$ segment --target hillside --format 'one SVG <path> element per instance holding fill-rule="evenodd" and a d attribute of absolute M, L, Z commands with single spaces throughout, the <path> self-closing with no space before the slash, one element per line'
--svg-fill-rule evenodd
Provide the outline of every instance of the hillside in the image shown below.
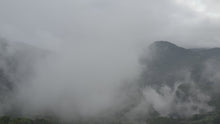
<path fill-rule="evenodd" d="M 140 88 L 144 90 L 149 88 L 147 87 L 151 87 L 160 101 L 165 102 L 166 105 L 160 104 L 156 106 L 152 102 L 153 109 L 158 112 L 163 116 L 180 117 L 188 117 L 196 114 L 209 112 L 216 109 L 219 109 L 220 99 L 219 85 L 220 77 L 219 79 L 220 65 L 220 48 L 193 48 L 189 49 L 181 47 L 169 42 L 165 41 L 157 41 L 150 45 L 148 49 L 144 52 L 140 60 L 142 65 L 142 71 L 141 76 L 139 80 L 140 84 Z M 145 95 L 148 97 L 150 92 L 146 91 Z"/>

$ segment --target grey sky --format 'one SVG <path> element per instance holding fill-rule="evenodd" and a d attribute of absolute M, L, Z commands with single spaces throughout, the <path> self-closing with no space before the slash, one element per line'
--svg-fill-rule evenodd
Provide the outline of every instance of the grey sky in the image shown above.
<path fill-rule="evenodd" d="M 206 46 L 211 47 L 216 46 L 220 46 L 219 37 L 220 25 L 220 12 L 219 8 L 220 4 L 218 0 L 138 0 L 61 0 L 40 0 L 36 1 L 24 0 L 1 0 L 0 3 L 0 36 L 15 41 L 20 41 L 42 46 L 59 47 L 64 42 L 80 43 L 81 42 L 94 42 L 94 44 L 98 44 L 101 42 L 121 42 L 118 44 L 138 44 L 147 43 L 158 40 L 169 40 L 181 45 L 189 47 L 200 46 Z"/>

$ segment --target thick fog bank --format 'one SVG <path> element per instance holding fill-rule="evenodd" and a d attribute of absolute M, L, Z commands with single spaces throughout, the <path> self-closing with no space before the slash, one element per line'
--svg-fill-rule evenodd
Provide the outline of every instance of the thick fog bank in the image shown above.
<path fill-rule="evenodd" d="M 143 120 L 154 115 L 165 116 L 177 118 L 182 117 L 189 117 L 195 114 L 210 112 L 216 109 L 218 103 L 211 104 L 213 96 L 218 96 L 218 75 L 219 71 L 217 67 L 219 65 L 217 56 L 219 52 L 218 48 L 214 49 L 187 49 L 180 47 L 168 42 L 160 41 L 150 45 L 140 54 L 140 52 L 128 45 L 123 49 L 109 43 L 108 45 L 99 43 L 100 46 L 92 44 L 89 45 L 83 44 L 78 45 L 70 43 L 64 44 L 58 49 L 54 49 L 49 51 L 33 47 L 23 44 L 18 45 L 12 42 L 4 42 L 9 45 L 3 49 L 4 57 L 8 58 L 8 61 L 16 62 L 15 67 L 13 71 L 8 71 L 14 66 L 8 65 L 2 65 L 2 69 L 7 78 L 10 82 L 2 81 L 1 87 L 5 86 L 4 82 L 11 85 L 5 94 L 1 95 L 1 115 L 7 114 L 15 116 L 42 117 L 53 117 L 69 121 L 81 119 L 101 118 L 113 120 L 127 120 L 132 121 Z M 10 54 L 8 52 L 13 48 Z M 5 58 L 0 60 L 4 62 Z M 22 49 L 18 48 L 22 46 Z"/>

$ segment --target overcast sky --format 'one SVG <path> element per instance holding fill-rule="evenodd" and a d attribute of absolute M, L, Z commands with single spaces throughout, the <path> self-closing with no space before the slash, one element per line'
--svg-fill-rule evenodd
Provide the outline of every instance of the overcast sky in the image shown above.
<path fill-rule="evenodd" d="M 9 40 L 25 42 L 43 47 L 57 48 L 65 42 L 67 43 L 74 42 L 74 45 L 80 45 L 81 43 L 101 45 L 113 42 L 113 45 L 128 45 L 133 46 L 151 43 L 151 42 L 159 40 L 168 40 L 186 47 L 196 47 L 200 46 L 205 47 L 209 47 L 220 46 L 220 4 L 219 0 L 0 0 L 0 36 Z"/>

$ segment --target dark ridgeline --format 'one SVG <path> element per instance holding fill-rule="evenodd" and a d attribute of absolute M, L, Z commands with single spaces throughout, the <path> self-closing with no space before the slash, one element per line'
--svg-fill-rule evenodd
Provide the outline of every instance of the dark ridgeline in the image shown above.
<path fill-rule="evenodd" d="M 46 57 L 44 56 L 48 53 L 45 51 L 40 49 L 24 43 L 18 42 L 10 42 L 4 39 L 0 39 L 0 97 L 1 109 L 6 109 L 1 105 L 4 104 L 7 106 L 10 106 L 10 111 L 7 107 L 6 113 L 12 115 L 17 115 L 20 108 L 16 106 L 16 104 L 11 106 L 6 102 L 11 99 L 12 96 L 13 98 L 14 92 L 19 85 L 24 84 L 29 82 L 27 81 L 31 78 L 33 71 L 34 67 L 34 63 L 41 57 Z"/>
<path fill-rule="evenodd" d="M 0 39 L 0 92 L 2 92 L 6 90 L 13 90 L 13 89 L 16 84 L 13 83 L 20 83 L 25 82 L 25 81 L 31 73 L 34 62 L 36 61 L 38 57 L 44 57 L 46 52 L 39 49 L 30 45 L 18 42 L 10 42 L 4 39 Z"/>
<path fill-rule="evenodd" d="M 209 61 L 215 61 L 217 65 L 219 61 L 219 65 L 220 63 L 220 48 L 200 49 L 198 48 L 188 49 L 177 46 L 176 45 L 166 41 L 157 41 L 150 45 L 149 48 L 148 52 L 149 52 L 146 56 L 144 55 L 142 56 L 141 61 L 142 65 L 144 65 L 144 67 L 141 79 L 143 85 L 150 85 L 154 86 L 163 85 L 168 85 L 172 86 L 175 82 L 183 80 L 186 78 L 186 73 L 188 74 L 187 76 L 189 76 L 192 81 L 200 83 L 202 85 L 211 85 L 212 82 L 208 79 L 210 77 L 207 77 L 203 76 L 203 72 L 204 72 Z"/>
<path fill-rule="evenodd" d="M 220 91 L 212 89 L 214 88 L 218 89 L 219 84 L 220 82 L 220 78 L 213 79 L 212 76 L 220 72 L 220 48 L 194 48 L 188 49 L 180 47 L 174 44 L 167 41 L 157 41 L 150 45 L 145 54 L 143 54 L 140 60 L 143 68 L 140 80 L 140 84 L 141 88 L 145 87 L 150 86 L 157 89 L 163 86 L 168 86 L 174 88 L 175 84 L 181 82 L 185 82 L 189 81 L 188 83 L 184 83 L 179 86 L 177 92 L 181 92 L 182 94 L 176 92 L 177 97 L 179 97 L 182 101 L 187 100 L 187 96 L 192 93 L 188 90 L 191 88 L 190 83 L 193 82 L 199 90 L 208 95 L 211 96 L 211 100 L 209 104 L 214 106 L 220 109 L 220 94 L 219 96 Z M 208 66 L 214 67 L 214 70 L 210 70 L 213 72 L 207 72 Z"/>

